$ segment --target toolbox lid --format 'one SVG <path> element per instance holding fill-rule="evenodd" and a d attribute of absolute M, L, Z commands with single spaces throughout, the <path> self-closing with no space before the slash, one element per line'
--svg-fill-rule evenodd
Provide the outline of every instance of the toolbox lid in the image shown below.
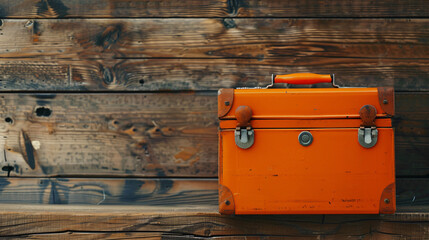
<path fill-rule="evenodd" d="M 241 106 L 246 106 L 250 107 L 252 113 L 251 120 L 274 120 L 301 119 L 305 120 L 318 119 L 360 119 L 360 109 L 366 105 L 372 105 L 376 111 L 376 118 L 388 118 L 394 116 L 394 92 L 392 87 L 380 87 L 378 88 L 328 88 L 280 89 L 220 89 L 218 93 L 218 117 L 222 120 L 236 120 L 236 109 Z"/>

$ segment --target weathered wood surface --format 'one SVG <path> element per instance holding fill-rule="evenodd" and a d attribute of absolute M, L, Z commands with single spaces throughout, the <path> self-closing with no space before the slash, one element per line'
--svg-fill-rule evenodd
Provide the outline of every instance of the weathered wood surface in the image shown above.
<path fill-rule="evenodd" d="M 317 57 L 379 59 L 384 61 L 398 59 L 427 59 L 429 19 L 277 19 L 273 18 L 243 19 L 238 18 L 218 19 L 201 18 L 191 19 L 167 19 L 77 19 L 3 20 L 1 34 L 0 57 L 23 57 L 100 59 L 113 58 L 235 58 L 254 59 L 306 57 Z M 14 43 L 12 48 L 10 42 Z"/>
<path fill-rule="evenodd" d="M 299 62 L 295 62 L 296 58 L 272 59 L 260 60 L 250 59 L 167 59 L 113 60 L 109 61 L 93 60 L 78 61 L 60 60 L 54 62 L 31 59 L 0 59 L 0 90 L 7 91 L 135 91 L 217 90 L 221 88 L 236 87 L 266 87 L 270 82 L 271 73 L 292 73 L 299 72 L 336 73 L 336 81 L 340 86 L 351 87 L 365 87 L 394 86 L 397 91 L 428 91 L 429 61 L 412 60 L 394 61 L 372 59 L 372 60 L 341 59 L 311 58 L 301 58 Z M 331 87 L 328 83 L 300 87 Z"/>
<path fill-rule="evenodd" d="M 10 175 L 51 175 L 56 176 L 73 175 L 94 175 L 155 176 L 217 176 L 217 121 L 216 112 L 217 106 L 215 93 L 211 95 L 185 94 L 159 94 L 4 94 L 0 96 L 0 109 L 2 120 L 0 131 L 3 136 L 0 140 L 0 158 L 3 166 L 10 165 L 15 168 Z"/>
<path fill-rule="evenodd" d="M 0 30 L 0 88 L 4 90 L 95 90 L 216 90 L 221 87 L 246 86 L 266 86 L 272 73 L 310 72 L 323 73 L 336 73 L 338 82 L 347 86 L 394 86 L 398 90 L 429 90 L 427 80 L 429 76 L 429 19 L 288 19 L 246 18 L 210 19 L 206 18 L 170 19 L 76 19 L 4 20 Z"/>
<path fill-rule="evenodd" d="M 395 128 L 395 142 L 396 174 L 400 176 L 429 176 L 429 93 L 418 92 L 413 93 L 396 93 L 396 115 L 393 124 Z"/>
<path fill-rule="evenodd" d="M 135 0 L 131 1 L 119 0 L 66 0 L 21 0 L 7 1 L 3 0 L 0 4 L 0 18 L 66 18 L 83 17 L 87 18 L 100 17 L 181 17 L 229 17 L 233 16 L 242 17 L 429 17 L 429 12 L 426 1 L 420 0 L 397 1 L 393 0 L 361 1 L 345 1 L 337 0 L 333 1 L 311 0 L 304 1 L 294 0 L 283 1 L 279 0 L 207 0 L 204 1 L 194 0 L 173 1 L 169 0 Z"/>
<path fill-rule="evenodd" d="M 213 92 L 201 93 L 112 94 L 0 94 L 0 134 L 0 167 L 7 170 L 7 166 L 13 167 L 10 176 L 83 176 L 88 175 L 97 176 L 144 176 L 153 177 L 162 176 L 217 177 L 217 94 Z M 429 172 L 429 164 L 427 160 L 429 155 L 429 112 L 427 107 L 429 103 L 429 93 L 396 93 L 396 117 L 394 121 L 396 129 L 396 171 L 398 176 L 427 176 Z M 1 175 L 6 176 L 8 171 L 2 171 Z"/>
<path fill-rule="evenodd" d="M 98 205 L 133 205 L 156 206 L 197 206 L 201 207 L 206 206 L 217 206 L 218 202 L 218 184 L 217 179 L 200 179 L 196 178 L 190 179 L 160 178 L 130 178 L 126 179 L 120 178 L 116 179 L 108 178 L 0 178 L 0 203 L 27 204 L 75 204 Z M 413 196 L 406 194 L 408 200 Z"/>
<path fill-rule="evenodd" d="M 321 58 L 315 59 L 310 57 L 302 59 L 295 64 L 290 58 L 273 60 L 237 59 L 154 59 L 101 61 L 97 60 L 71 61 L 59 60 L 55 62 L 30 59 L 17 60 L 13 59 L 0 59 L 0 90 L 7 91 L 103 91 L 137 91 L 216 90 L 220 88 L 237 87 L 266 87 L 270 82 L 271 73 L 292 73 L 299 72 L 336 73 L 336 83 L 346 87 L 365 87 L 394 86 L 397 91 L 429 91 L 428 77 L 429 61 L 379 61 L 375 59 L 367 61 L 344 59 L 329 60 Z M 300 87 L 331 87 L 328 83 Z"/>
<path fill-rule="evenodd" d="M 429 235 L 429 213 L 400 213 L 393 215 L 311 215 L 255 216 L 222 216 L 215 212 L 215 208 L 203 210 L 199 209 L 164 208 L 152 209 L 141 207 L 117 206 L 99 207 L 63 206 L 7 205 L 1 204 L 0 209 L 0 236 L 5 237 L 28 238 L 33 239 L 62 237 L 66 238 L 79 237 L 83 239 L 134 239 L 138 237 L 142 238 L 165 239 L 200 239 L 204 238 L 227 239 L 285 239 L 383 239 L 427 239 Z"/>
<path fill-rule="evenodd" d="M 217 207 L 218 203 L 218 180 L 215 178 L 204 179 L 198 178 L 84 178 L 7 178 L 2 177 L 0 180 L 0 203 L 17 204 L 73 204 L 96 205 L 127 205 L 146 206 L 151 207 L 155 206 L 176 207 L 190 206 L 207 207 Z M 398 211 L 405 209 L 413 209 L 422 206 L 429 205 L 429 180 L 426 178 L 398 178 L 396 182 L 397 190 L 396 189 Z"/>

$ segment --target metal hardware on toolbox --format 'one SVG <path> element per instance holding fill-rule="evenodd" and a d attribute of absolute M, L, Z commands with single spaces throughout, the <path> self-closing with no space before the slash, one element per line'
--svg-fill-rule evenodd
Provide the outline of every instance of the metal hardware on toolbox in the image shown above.
<path fill-rule="evenodd" d="M 361 146 L 366 148 L 370 148 L 374 146 L 377 142 L 378 138 L 378 131 L 375 126 L 370 128 L 364 127 L 360 127 L 360 128 L 358 131 L 358 140 Z"/>
<path fill-rule="evenodd" d="M 313 139 L 313 137 L 311 133 L 307 131 L 304 131 L 300 133 L 298 137 L 299 143 L 303 146 L 308 146 L 312 143 Z"/>
<path fill-rule="evenodd" d="M 282 76 L 286 76 L 295 75 L 290 77 L 296 79 L 300 80 L 300 78 L 313 78 L 316 82 L 314 83 L 323 82 L 325 81 L 321 80 L 323 81 L 319 81 L 326 76 L 328 75 L 323 75 L 307 73 L 295 73 L 297 74 L 283 75 L 278 75 L 272 74 L 271 77 L 271 83 L 265 87 L 238 87 L 235 89 L 267 89 L 273 87 L 276 82 L 276 80 L 275 82 L 277 76 L 281 77 Z M 336 84 L 335 83 L 335 76 L 334 74 L 330 74 L 330 81 L 333 87 L 336 88 L 340 88 L 340 86 Z M 293 84 L 291 83 L 285 83 L 288 84 Z M 279 82 L 278 82 L 276 83 L 281 83 Z M 287 89 L 287 84 L 286 87 Z"/>
<path fill-rule="evenodd" d="M 275 83 L 298 84 L 304 84 L 325 83 L 330 82 L 334 88 L 339 88 L 340 86 L 336 84 L 335 83 L 335 76 L 334 74 L 324 75 L 309 73 L 294 73 L 296 74 L 282 75 L 278 75 L 272 74 L 271 77 L 271 83 L 265 87 L 239 87 L 236 89 L 267 89 L 273 87 Z M 299 81 L 303 81 L 307 83 L 299 83 Z M 287 84 L 286 87 L 287 89 Z"/>
<path fill-rule="evenodd" d="M 250 124 L 250 120 L 252 116 L 252 111 L 250 107 L 248 106 L 240 106 L 236 109 L 235 114 L 237 121 L 237 126 L 234 133 L 235 137 L 235 142 L 237 146 L 243 149 L 247 149 L 251 147 L 253 145 L 254 141 L 254 131 L 251 126 Z"/>
<path fill-rule="evenodd" d="M 360 109 L 359 113 L 362 120 L 362 124 L 358 130 L 358 141 L 362 147 L 369 148 L 373 147 L 377 143 L 378 137 L 378 131 L 375 125 L 374 121 L 376 117 L 377 112 L 375 107 L 371 105 L 365 105 Z"/>
<path fill-rule="evenodd" d="M 243 149 L 247 149 L 251 147 L 253 145 L 254 141 L 254 131 L 251 127 L 243 128 L 237 127 L 235 131 L 235 142 L 237 146 Z"/>

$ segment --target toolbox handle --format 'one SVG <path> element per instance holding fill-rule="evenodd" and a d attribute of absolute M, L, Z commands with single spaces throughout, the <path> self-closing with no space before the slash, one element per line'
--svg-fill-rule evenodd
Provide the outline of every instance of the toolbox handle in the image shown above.
<path fill-rule="evenodd" d="M 335 79 L 334 74 L 327 74 L 321 75 L 323 74 L 305 73 L 292 73 L 294 74 L 280 75 L 272 75 L 272 84 L 267 87 L 270 87 L 275 83 L 300 84 L 307 84 L 326 83 L 332 83 L 332 86 L 338 88 L 339 86 L 335 84 Z"/>

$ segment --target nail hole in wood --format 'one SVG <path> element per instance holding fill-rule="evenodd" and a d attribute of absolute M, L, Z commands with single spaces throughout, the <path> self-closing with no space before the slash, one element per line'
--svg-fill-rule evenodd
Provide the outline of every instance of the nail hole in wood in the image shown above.
<path fill-rule="evenodd" d="M 12 166 L 3 166 L 2 169 L 2 171 L 11 171 L 15 168 Z"/>
<path fill-rule="evenodd" d="M 12 166 L 3 166 L 2 169 L 2 171 L 6 171 L 8 173 L 7 176 L 9 177 L 10 176 L 10 172 L 14 170 L 14 167 Z"/>
<path fill-rule="evenodd" d="M 6 120 L 4 121 L 10 124 L 13 124 L 13 119 L 11 117 L 7 117 L 3 120 Z"/>
<path fill-rule="evenodd" d="M 26 22 L 25 27 L 29 27 L 33 26 L 34 21 L 30 20 Z"/>
<path fill-rule="evenodd" d="M 51 109 L 43 107 L 38 107 L 36 110 L 36 115 L 40 117 L 49 117 L 51 115 L 52 111 Z"/>

